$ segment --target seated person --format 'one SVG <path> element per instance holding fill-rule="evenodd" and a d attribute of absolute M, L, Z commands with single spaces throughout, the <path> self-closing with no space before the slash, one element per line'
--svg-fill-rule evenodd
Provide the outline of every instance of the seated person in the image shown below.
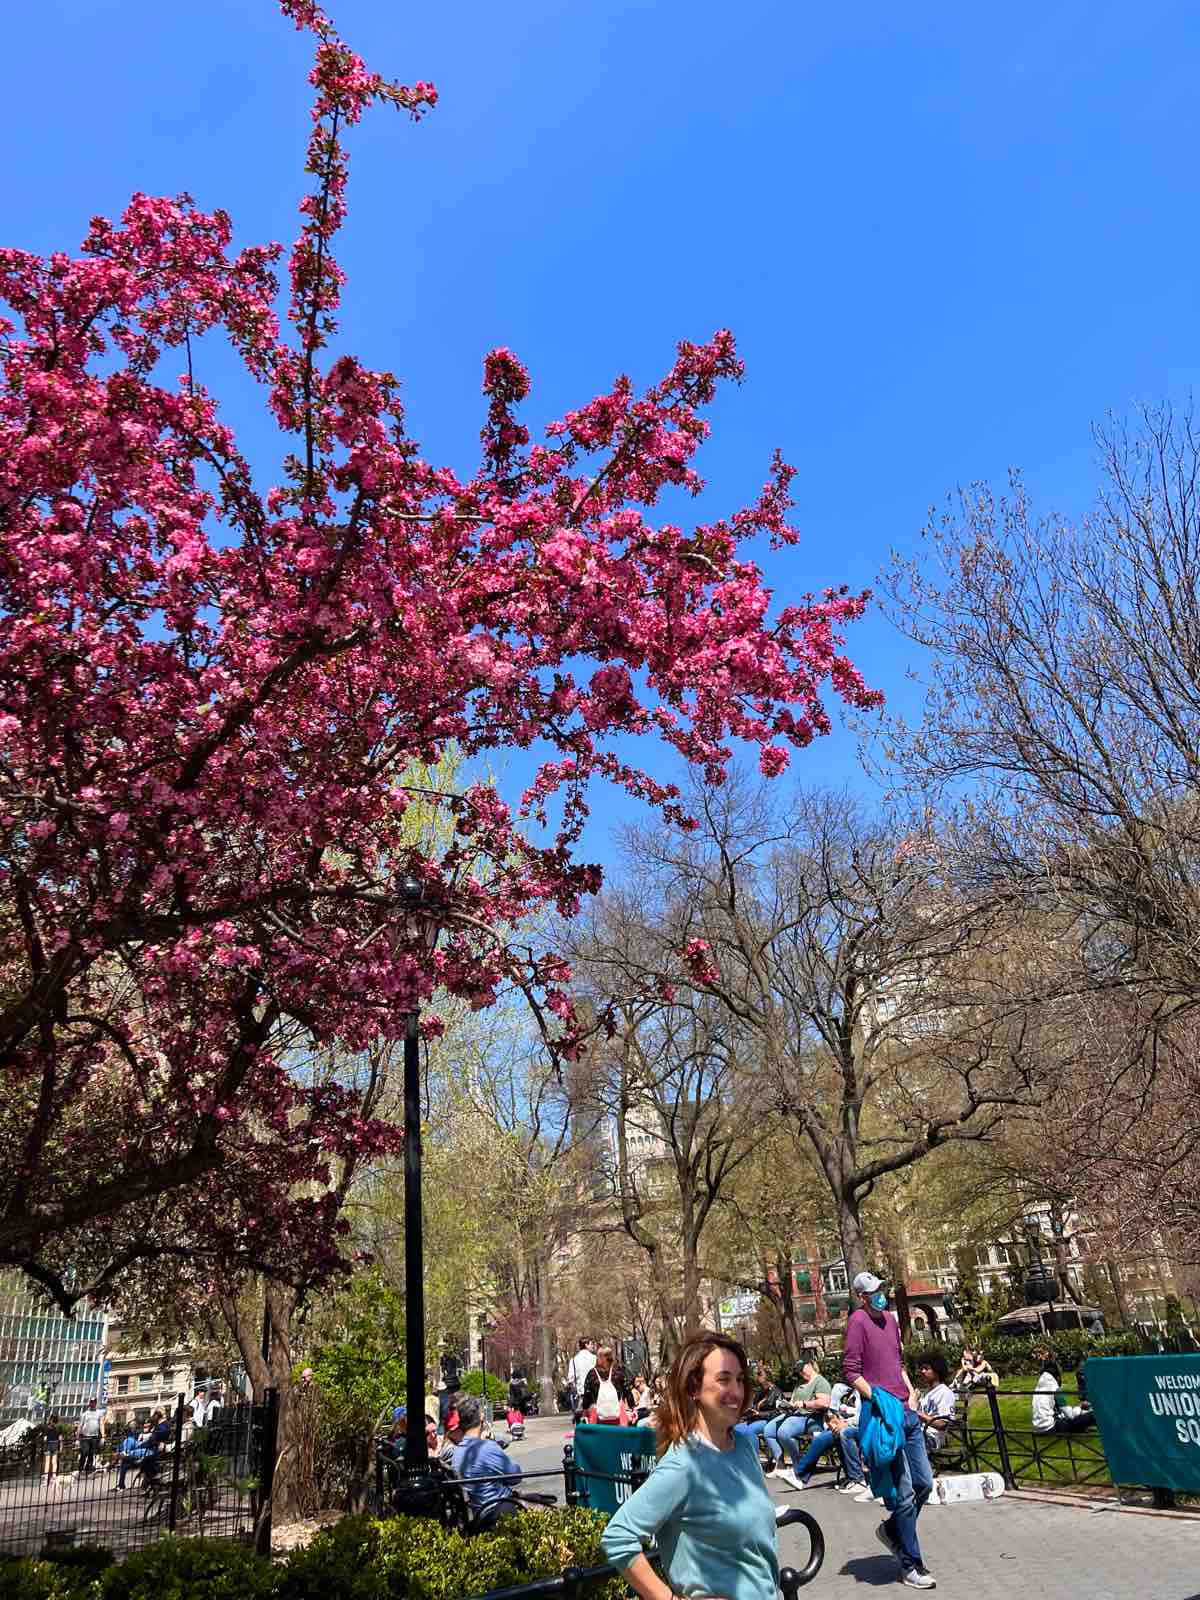
<path fill-rule="evenodd" d="M 735 1430 L 751 1437 L 756 1449 L 766 1429 L 776 1418 L 782 1404 L 782 1398 L 779 1388 L 771 1379 L 762 1361 L 756 1363 L 754 1369 L 755 1387 L 750 1405 L 741 1422 L 735 1425 Z"/>
<path fill-rule="evenodd" d="M 840 1382 L 831 1389 L 830 1402 L 823 1426 L 819 1426 L 811 1433 L 807 1450 L 797 1462 L 794 1471 L 786 1471 L 779 1476 L 797 1488 L 807 1489 L 812 1474 L 823 1455 L 836 1444 L 848 1479 L 839 1489 L 840 1493 L 858 1495 L 868 1488 L 858 1441 L 858 1421 L 861 1402 L 859 1395 L 847 1385 Z"/>
<path fill-rule="evenodd" d="M 452 1469 L 457 1477 L 462 1479 L 477 1522 L 491 1522 L 516 1513 L 519 1509 L 511 1490 L 521 1476 L 520 1466 L 509 1458 L 499 1444 L 483 1437 L 483 1416 L 480 1402 L 472 1396 L 462 1395 L 447 1422 L 448 1436 L 453 1436 Z M 471 1480 L 502 1477 L 503 1481 L 484 1482 L 472 1487 Z"/>
<path fill-rule="evenodd" d="M 951 1381 L 951 1386 L 958 1389 L 970 1389 L 998 1386 L 998 1376 L 982 1352 L 975 1352 L 970 1347 L 964 1346 L 959 1367 Z"/>
<path fill-rule="evenodd" d="M 933 1454 L 945 1444 L 947 1429 L 956 1416 L 957 1406 L 956 1396 L 947 1383 L 948 1369 L 944 1354 L 934 1349 L 919 1359 L 918 1374 L 922 1388 L 918 1403 L 917 1413 L 924 1425 L 927 1450 Z"/>
<path fill-rule="evenodd" d="M 1081 1407 L 1066 1405 L 1061 1389 L 1061 1371 L 1053 1360 L 1045 1359 L 1042 1363 L 1043 1369 L 1036 1384 L 1031 1407 L 1033 1432 L 1041 1434 L 1065 1434 L 1082 1432 L 1097 1425 L 1094 1413 Z"/>
<path fill-rule="evenodd" d="M 148 1446 L 139 1439 L 135 1423 L 131 1421 L 126 1425 L 124 1438 L 119 1450 L 117 1466 L 117 1489 L 124 1489 L 128 1471 L 137 1468 L 149 1453 Z"/>
<path fill-rule="evenodd" d="M 782 1480 L 800 1488 L 796 1473 L 801 1455 L 800 1438 L 824 1419 L 830 1404 L 831 1388 L 829 1380 L 821 1374 L 818 1359 L 809 1356 L 802 1363 L 799 1382 L 785 1404 L 785 1411 L 767 1426 L 762 1435 L 773 1465 L 778 1466 L 786 1447 L 794 1465 L 781 1473 Z"/>

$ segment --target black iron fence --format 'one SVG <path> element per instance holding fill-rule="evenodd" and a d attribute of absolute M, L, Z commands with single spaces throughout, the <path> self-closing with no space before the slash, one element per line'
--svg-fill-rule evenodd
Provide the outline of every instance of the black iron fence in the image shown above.
<path fill-rule="evenodd" d="M 972 1472 L 999 1472 L 1010 1489 L 1025 1483 L 1054 1486 L 1105 1484 L 1111 1482 L 1098 1428 L 1077 1432 L 1036 1432 L 1032 1426 L 1032 1413 L 1028 1425 L 1019 1425 L 1005 1419 L 1000 1401 L 1018 1399 L 1032 1408 L 1033 1390 L 1006 1390 L 1000 1395 L 992 1388 L 968 1396 L 964 1428 L 966 1463 Z"/>
<path fill-rule="evenodd" d="M 102 1545 L 120 1556 L 141 1548 L 168 1533 L 269 1544 L 270 1491 L 277 1445 L 277 1394 L 269 1390 L 265 1403 L 225 1406 L 207 1426 L 192 1430 L 181 1393 L 167 1422 L 170 1430 L 141 1457 L 121 1454 L 121 1440 L 110 1437 L 94 1452 L 65 1437 L 56 1456 L 49 1453 L 41 1427 L 0 1453 L 0 1551 L 25 1555 L 82 1544 Z"/>

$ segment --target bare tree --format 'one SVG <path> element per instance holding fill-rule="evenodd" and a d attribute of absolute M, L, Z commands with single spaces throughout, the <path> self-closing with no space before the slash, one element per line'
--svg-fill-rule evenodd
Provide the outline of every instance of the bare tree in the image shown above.
<path fill-rule="evenodd" d="M 767 1130 L 747 1099 L 750 1078 L 744 1053 L 750 1041 L 735 1020 L 708 997 L 670 985 L 654 969 L 654 952 L 673 943 L 673 931 L 646 921 L 633 895 L 608 895 L 576 947 L 577 974 L 594 1008 L 608 1020 L 609 1038 L 595 1056 L 594 1094 L 608 1113 L 613 1134 L 610 1182 L 623 1229 L 645 1254 L 659 1311 L 665 1357 L 702 1323 L 703 1238 L 719 1203 Z"/>
<path fill-rule="evenodd" d="M 930 830 L 877 822 L 845 794 L 800 794 L 782 817 L 769 813 L 762 788 L 741 780 L 694 797 L 700 828 L 693 834 L 642 832 L 632 843 L 642 884 L 652 881 L 675 908 L 678 943 L 672 966 L 696 992 L 716 999 L 752 1043 L 762 1098 L 795 1122 L 829 1187 L 847 1267 L 853 1274 L 867 1263 L 863 1208 L 876 1184 L 950 1142 L 986 1140 L 1006 1107 L 1039 1097 L 1056 1015 L 1051 1007 L 1033 1015 L 1010 980 L 1023 955 L 1000 898 L 962 895 L 940 873 L 937 839 Z"/>

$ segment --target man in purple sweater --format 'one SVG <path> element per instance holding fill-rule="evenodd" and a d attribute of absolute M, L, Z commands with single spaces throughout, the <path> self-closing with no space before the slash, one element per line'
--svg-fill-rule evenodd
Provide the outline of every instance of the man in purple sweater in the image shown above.
<path fill-rule="evenodd" d="M 916 1394 L 903 1365 L 898 1324 L 887 1308 L 888 1298 L 880 1279 L 868 1271 L 855 1276 L 852 1287 L 860 1305 L 849 1316 L 845 1340 L 843 1367 L 845 1380 L 867 1400 L 875 1387 L 887 1391 L 904 1405 L 904 1443 L 890 1465 L 896 1492 L 896 1509 L 877 1529 L 877 1538 L 899 1562 L 904 1585 L 929 1590 L 937 1585 L 924 1565 L 916 1530 L 917 1519 L 932 1490 L 933 1479 L 922 1426 L 916 1407 Z"/>

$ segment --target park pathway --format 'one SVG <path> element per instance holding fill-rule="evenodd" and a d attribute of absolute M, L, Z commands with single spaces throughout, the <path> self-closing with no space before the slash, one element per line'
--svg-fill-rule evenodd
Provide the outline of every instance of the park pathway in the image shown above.
<path fill-rule="evenodd" d="M 921 1514 L 920 1531 L 926 1562 L 938 1581 L 937 1594 L 967 1600 L 1200 1600 L 1200 1520 L 1142 1515 L 1111 1509 L 1055 1505 L 1006 1496 L 997 1501 L 947 1507 L 930 1506 Z M 870 1600 L 879 1592 L 910 1593 L 896 1581 L 896 1563 L 878 1547 L 873 1532 L 882 1510 L 834 1493 L 828 1478 L 804 1493 L 771 1491 L 778 1505 L 801 1505 L 819 1520 L 826 1538 L 826 1559 L 820 1575 L 802 1594 L 803 1600 Z M 567 1425 L 562 1417 L 532 1421 L 527 1438 L 510 1451 L 527 1473 L 559 1466 Z M 782 1558 L 799 1564 L 808 1550 L 802 1536 L 785 1529 L 780 1541 Z"/>

